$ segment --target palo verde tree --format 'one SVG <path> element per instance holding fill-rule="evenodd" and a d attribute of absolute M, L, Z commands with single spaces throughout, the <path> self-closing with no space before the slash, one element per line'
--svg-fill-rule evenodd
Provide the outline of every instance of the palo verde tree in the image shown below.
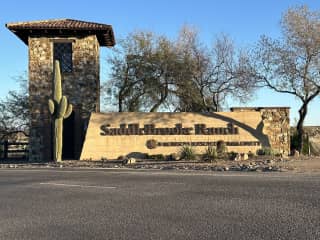
<path fill-rule="evenodd" d="M 307 115 L 310 102 L 316 98 L 320 92 L 320 11 L 312 11 L 306 6 L 301 6 L 288 9 L 283 15 L 281 20 L 282 38 L 278 39 L 272 39 L 263 35 L 255 50 L 254 65 L 256 78 L 260 80 L 261 84 L 277 92 L 289 94 L 295 96 L 301 103 L 299 110 L 299 117 L 297 125 L 298 145 L 298 149 L 301 153 L 303 140 L 303 129 L 304 121 Z"/>

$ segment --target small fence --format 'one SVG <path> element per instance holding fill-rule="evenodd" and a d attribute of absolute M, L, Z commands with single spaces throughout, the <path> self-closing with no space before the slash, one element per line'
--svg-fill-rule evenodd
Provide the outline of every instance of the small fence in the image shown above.
<path fill-rule="evenodd" d="M 0 160 L 24 160 L 28 158 L 28 147 L 29 143 L 27 142 L 13 142 L 3 141 L 5 142 L 0 142 Z"/>

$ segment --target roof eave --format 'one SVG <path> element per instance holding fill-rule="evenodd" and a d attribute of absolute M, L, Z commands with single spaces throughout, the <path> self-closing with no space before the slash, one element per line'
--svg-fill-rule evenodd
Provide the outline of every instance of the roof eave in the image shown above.
<path fill-rule="evenodd" d="M 104 30 L 89 30 L 57 29 L 48 29 L 44 28 L 42 29 L 20 28 L 20 29 L 15 27 L 9 26 L 6 23 L 6 27 L 19 38 L 27 45 L 28 45 L 28 37 L 31 36 L 37 36 L 48 35 L 52 34 L 53 36 L 66 35 L 72 36 L 73 33 L 77 33 L 87 35 L 96 35 L 100 45 L 101 46 L 113 47 L 115 44 L 115 40 L 113 30 L 111 25 L 108 31 Z"/>

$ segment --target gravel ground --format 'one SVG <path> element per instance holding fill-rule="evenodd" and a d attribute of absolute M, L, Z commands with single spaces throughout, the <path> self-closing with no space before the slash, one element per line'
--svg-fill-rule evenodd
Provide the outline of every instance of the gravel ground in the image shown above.
<path fill-rule="evenodd" d="M 67 167 L 70 168 L 74 167 L 79 168 L 121 168 L 144 169 L 178 170 L 191 170 L 214 171 L 223 171 L 270 172 L 276 171 L 281 172 L 293 171 L 294 172 L 320 172 L 320 157 L 310 157 L 288 158 L 259 157 L 257 158 L 240 161 L 220 160 L 213 162 L 185 161 L 168 161 L 144 160 L 134 159 L 134 163 L 129 164 L 125 164 L 121 161 L 74 161 L 76 160 L 68 161 L 64 161 L 61 163 L 44 162 L 40 163 L 33 163 L 13 161 L 9 162 L 3 161 L 0 162 L 0 168 L 63 168 Z"/>

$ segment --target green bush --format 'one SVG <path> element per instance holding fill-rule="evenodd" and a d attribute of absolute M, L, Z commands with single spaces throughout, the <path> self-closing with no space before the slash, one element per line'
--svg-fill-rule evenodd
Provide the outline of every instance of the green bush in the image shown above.
<path fill-rule="evenodd" d="M 204 160 L 207 160 L 213 162 L 215 159 L 216 161 L 217 155 L 217 153 L 216 148 L 212 147 L 213 146 L 208 146 L 204 154 Z"/>
<path fill-rule="evenodd" d="M 192 147 L 188 145 L 184 145 L 184 147 L 183 145 L 180 151 L 180 159 L 190 160 L 194 160 L 196 157 L 196 153 L 194 149 L 193 147 L 192 149 Z"/>

